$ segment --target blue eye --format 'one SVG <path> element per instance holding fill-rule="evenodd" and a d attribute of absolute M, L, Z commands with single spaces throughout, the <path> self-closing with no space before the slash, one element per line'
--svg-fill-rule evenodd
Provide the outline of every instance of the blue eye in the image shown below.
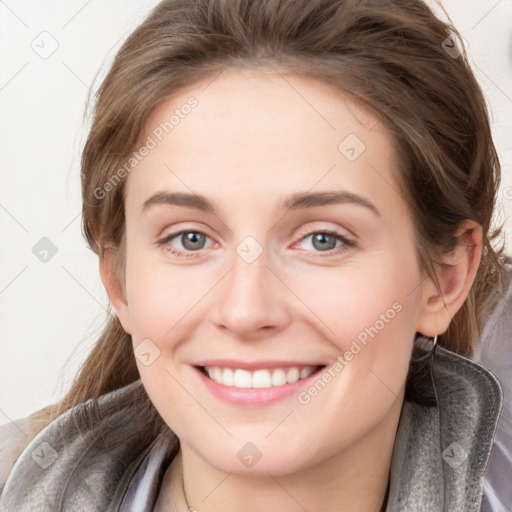
<path fill-rule="evenodd" d="M 165 245 L 168 251 L 178 256 L 190 257 L 195 256 L 193 253 L 204 248 L 205 239 L 210 237 L 199 231 L 191 230 L 185 230 L 169 235 L 159 242 L 160 245 Z M 174 248 L 170 243 L 175 238 L 179 239 L 184 249 L 182 250 Z"/>
<path fill-rule="evenodd" d="M 157 243 L 165 247 L 165 249 L 172 254 L 179 257 L 195 257 L 198 252 L 205 248 L 206 240 L 211 238 L 201 232 L 194 230 L 185 230 L 168 235 Z M 317 255 L 324 257 L 332 256 L 340 254 L 356 246 L 355 242 L 347 238 L 340 233 L 330 230 L 324 230 L 320 231 L 313 231 L 301 236 L 298 243 L 312 237 L 311 241 L 313 249 L 312 252 L 323 253 Z M 174 247 L 171 243 L 174 239 L 178 240 L 182 247 L 182 249 Z M 338 246 L 335 245 L 340 242 Z"/>
<path fill-rule="evenodd" d="M 299 242 L 303 241 L 311 237 L 311 243 L 313 248 L 318 250 L 312 252 L 324 253 L 326 254 L 318 254 L 318 256 L 325 257 L 337 255 L 342 253 L 357 245 L 355 242 L 349 239 L 340 233 L 330 230 L 324 230 L 320 231 L 313 231 L 300 238 Z M 340 245 L 336 246 L 337 241 L 341 242 Z"/>
<path fill-rule="evenodd" d="M 330 250 L 335 248 L 337 241 L 339 241 L 338 237 L 332 235 L 324 232 L 317 233 L 313 233 L 302 239 L 305 240 L 311 237 L 312 246 L 322 251 L 326 250 Z"/>

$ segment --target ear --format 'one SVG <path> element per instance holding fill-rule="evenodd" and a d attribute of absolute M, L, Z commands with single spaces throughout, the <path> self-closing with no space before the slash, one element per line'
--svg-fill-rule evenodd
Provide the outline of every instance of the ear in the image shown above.
<path fill-rule="evenodd" d="M 116 265 L 116 255 L 112 249 L 106 249 L 100 252 L 99 264 L 100 268 L 100 276 L 112 306 L 125 331 L 129 334 L 131 334 L 129 311 L 124 288 L 121 279 L 124 279 L 124 276 L 119 275 L 119 265 Z"/>
<path fill-rule="evenodd" d="M 429 278 L 424 283 L 417 328 L 417 332 L 429 337 L 444 333 L 447 329 L 453 317 L 462 306 L 468 295 L 477 273 L 482 253 L 482 227 L 474 221 L 468 219 L 461 223 L 455 235 L 457 239 L 457 244 L 452 251 L 443 256 L 443 263 L 449 264 L 449 267 L 437 267 L 436 271 L 442 296 L 440 295 L 435 282 Z"/>

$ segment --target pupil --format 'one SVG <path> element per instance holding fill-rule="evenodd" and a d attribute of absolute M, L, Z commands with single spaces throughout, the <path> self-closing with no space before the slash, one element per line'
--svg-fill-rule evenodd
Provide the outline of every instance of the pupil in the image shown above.
<path fill-rule="evenodd" d="M 320 233 L 313 237 L 313 245 L 317 248 L 322 249 L 326 249 L 326 247 L 329 249 L 334 248 L 333 241 L 335 245 L 335 241 L 334 239 L 331 235 L 324 233 Z M 326 244 L 326 238 L 331 240 L 331 245 L 328 240 Z M 316 243 L 318 242 L 319 243 L 318 248 L 316 244 Z M 332 247 L 328 246 L 332 245 Z"/>
<path fill-rule="evenodd" d="M 185 239 L 183 245 L 188 249 L 198 249 L 197 245 L 198 241 L 200 241 L 202 237 L 202 235 L 196 232 L 189 232 L 185 234 Z"/>

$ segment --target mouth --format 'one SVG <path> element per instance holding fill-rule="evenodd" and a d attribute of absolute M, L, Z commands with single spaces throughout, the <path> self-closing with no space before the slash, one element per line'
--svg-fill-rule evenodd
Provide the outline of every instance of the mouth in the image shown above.
<path fill-rule="evenodd" d="M 241 389 L 246 389 L 250 388 L 257 389 L 279 388 L 308 378 L 325 368 L 325 365 L 300 365 L 294 366 L 261 368 L 253 370 L 242 368 L 212 365 L 195 366 L 204 376 L 215 383 L 223 386 Z"/>

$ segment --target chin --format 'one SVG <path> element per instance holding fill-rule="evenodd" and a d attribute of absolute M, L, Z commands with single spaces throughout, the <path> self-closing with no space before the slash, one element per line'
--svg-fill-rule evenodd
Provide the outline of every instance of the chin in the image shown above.
<path fill-rule="evenodd" d="M 217 445 L 214 451 L 205 447 L 205 450 L 200 449 L 195 453 L 210 465 L 223 473 L 229 473 L 241 476 L 268 477 L 269 473 L 275 477 L 287 475 L 301 470 L 317 462 L 312 460 L 309 464 L 300 456 L 304 454 L 304 446 L 288 446 L 285 452 L 281 447 L 269 442 L 241 442 L 232 440 L 228 445 Z"/>

